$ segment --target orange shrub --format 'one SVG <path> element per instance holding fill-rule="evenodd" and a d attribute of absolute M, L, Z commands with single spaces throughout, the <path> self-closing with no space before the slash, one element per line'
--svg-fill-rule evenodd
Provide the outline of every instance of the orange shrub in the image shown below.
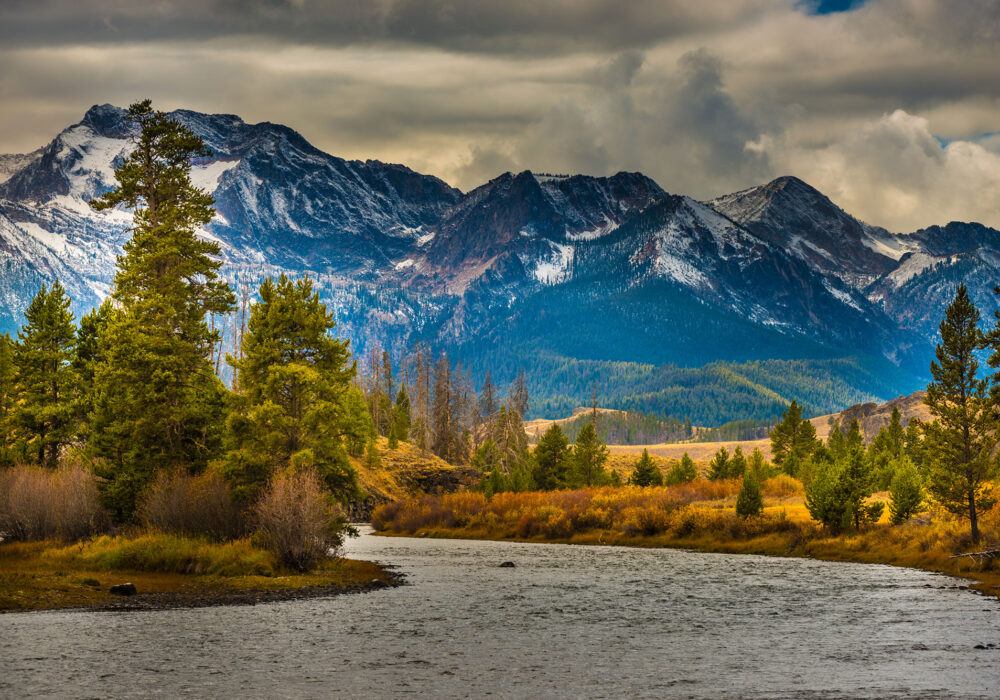
<path fill-rule="evenodd" d="M 147 526 L 164 533 L 194 536 L 204 535 L 217 540 L 229 539 L 243 533 L 239 509 L 233 504 L 229 485 L 218 472 L 211 470 L 193 477 L 184 470 L 179 469 L 160 473 L 148 491 L 139 509 L 140 520 Z"/>
<path fill-rule="evenodd" d="M 781 499 L 796 496 L 800 496 L 804 494 L 804 488 L 801 482 L 794 478 L 786 474 L 782 473 L 764 481 L 762 487 L 764 497 Z"/>
<path fill-rule="evenodd" d="M 35 540 L 53 538 L 75 540 L 105 529 L 110 521 L 101 504 L 96 480 L 91 471 L 80 464 L 73 464 L 53 471 L 37 467 L 21 466 L 0 470 L 0 534 L 11 539 Z"/>

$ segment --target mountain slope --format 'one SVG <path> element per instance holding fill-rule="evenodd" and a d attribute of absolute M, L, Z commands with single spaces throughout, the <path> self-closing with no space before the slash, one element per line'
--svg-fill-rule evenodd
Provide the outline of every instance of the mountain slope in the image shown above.
<path fill-rule="evenodd" d="M 886 230 L 863 223 L 846 213 L 821 193 L 796 177 L 781 177 L 767 184 L 720 197 L 707 203 L 713 208 L 738 222 L 757 235 L 805 261 L 822 273 L 838 277 L 852 286 L 863 286 L 895 268 L 897 259 L 907 250 L 900 247 L 897 239 Z"/>
<path fill-rule="evenodd" d="M 642 381 L 627 383 L 634 396 L 644 396 L 642 410 L 675 412 L 679 394 L 658 383 L 680 375 L 644 372 L 642 366 L 699 368 L 713 362 L 744 364 L 765 361 L 825 363 L 823 372 L 789 384 L 774 371 L 743 385 L 763 399 L 753 404 L 770 416 L 774 403 L 810 396 L 827 411 L 836 396 L 854 402 L 912 391 L 922 382 L 935 323 L 960 276 L 984 285 L 997 268 L 998 232 L 973 224 L 951 224 L 901 236 L 857 221 L 802 181 L 790 177 L 704 203 L 668 193 L 639 172 L 600 177 L 506 173 L 465 194 L 434 177 L 376 161 L 349 161 L 321 152 L 289 127 L 181 110 L 171 114 L 203 138 L 214 153 L 194 163 L 191 180 L 215 196 L 217 215 L 201 234 L 221 243 L 226 277 L 252 287 L 268 274 L 310 275 L 357 352 L 381 345 L 397 352 L 419 341 L 448 352 L 477 374 L 491 367 L 501 380 L 526 366 L 539 393 L 537 405 L 565 398 L 543 375 L 557 366 L 574 373 L 599 364 L 607 395 L 627 399 L 613 384 L 617 365 Z M 42 283 L 61 278 L 75 299 L 77 312 L 97 304 L 108 293 L 115 262 L 132 220 L 128 212 L 95 213 L 85 202 L 112 186 L 115 161 L 131 146 L 123 109 L 102 104 L 35 153 L 0 158 L 0 330 L 14 330 L 29 299 Z M 832 388 L 820 395 L 806 384 L 820 377 Z M 590 389 L 574 385 L 573 406 L 588 398 Z M 713 399 L 720 421 L 733 418 Z M 695 375 L 711 385 L 722 374 Z"/>

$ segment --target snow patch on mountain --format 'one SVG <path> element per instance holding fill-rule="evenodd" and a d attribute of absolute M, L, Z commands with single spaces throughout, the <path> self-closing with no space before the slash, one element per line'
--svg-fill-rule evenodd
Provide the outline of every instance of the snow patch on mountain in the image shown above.
<path fill-rule="evenodd" d="M 571 270 L 575 252 L 573 246 L 560 244 L 551 241 L 547 241 L 551 249 L 551 254 L 538 260 L 530 275 L 543 285 L 555 285 L 568 280 L 571 275 Z"/>
<path fill-rule="evenodd" d="M 710 283 L 706 275 L 701 271 L 686 261 L 667 252 L 661 250 L 656 259 L 654 265 L 654 272 L 659 276 L 673 280 L 685 286 L 694 288 L 709 287 Z"/>
<path fill-rule="evenodd" d="M 577 232 L 572 232 L 567 228 L 566 234 L 566 239 L 572 241 L 591 241 L 602 237 L 614 231 L 619 228 L 620 224 L 610 220 L 607 216 L 604 216 L 604 223 L 599 226 L 589 229 Z"/>
<path fill-rule="evenodd" d="M 860 311 L 862 311 L 861 307 L 855 299 L 847 292 L 841 289 L 839 289 L 828 279 L 823 279 L 823 285 L 830 294 L 839 301 Z"/>
<path fill-rule="evenodd" d="M 115 181 L 114 170 L 114 160 L 127 150 L 129 143 L 126 139 L 110 138 L 96 134 L 92 128 L 81 124 L 64 131 L 59 137 L 61 149 L 57 156 L 70 166 L 67 173 L 72 194 L 85 200 L 95 196 L 102 190 L 112 187 Z"/>
<path fill-rule="evenodd" d="M 193 186 L 211 194 L 218 188 L 220 179 L 228 171 L 239 165 L 240 159 L 234 160 L 219 160 L 206 164 L 192 167 L 190 175 L 190 179 Z"/>
<path fill-rule="evenodd" d="M 897 289 L 916 276 L 922 273 L 933 265 L 948 259 L 947 257 L 942 257 L 934 256 L 923 253 L 914 253 L 903 260 L 898 268 L 889 273 L 885 278 L 890 283 Z"/>

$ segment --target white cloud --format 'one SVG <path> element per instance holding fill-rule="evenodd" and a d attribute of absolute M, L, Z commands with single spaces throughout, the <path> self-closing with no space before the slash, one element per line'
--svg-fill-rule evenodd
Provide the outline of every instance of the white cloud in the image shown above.
<path fill-rule="evenodd" d="M 927 119 L 897 110 L 841 134 L 831 143 L 819 149 L 775 141 L 764 144 L 776 166 L 813 184 L 849 212 L 869 222 L 904 232 L 934 224 L 943 224 L 953 220 L 978 221 L 1000 228 L 1000 155 L 971 140 L 956 140 L 944 145 L 932 133 Z"/>

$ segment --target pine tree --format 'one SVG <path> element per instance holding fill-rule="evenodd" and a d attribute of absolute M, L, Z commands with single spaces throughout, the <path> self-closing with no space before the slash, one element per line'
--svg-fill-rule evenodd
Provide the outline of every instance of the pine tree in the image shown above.
<path fill-rule="evenodd" d="M 727 449 L 723 446 L 718 449 L 710 464 L 709 479 L 713 480 L 717 480 L 729 478 L 730 457 Z"/>
<path fill-rule="evenodd" d="M 737 515 L 743 518 L 757 517 L 763 514 L 764 506 L 762 493 L 759 481 L 753 470 L 749 470 L 743 478 L 740 491 L 738 495 L 735 508 Z"/>
<path fill-rule="evenodd" d="M 105 498 L 120 519 L 131 518 L 139 495 L 159 469 L 178 467 L 199 470 L 215 455 L 220 445 L 224 389 L 214 371 L 210 356 L 220 337 L 206 322 L 206 315 L 229 313 L 234 304 L 234 294 L 217 274 L 221 264 L 219 245 L 196 235 L 197 228 L 208 223 L 214 214 L 212 197 L 190 184 L 190 160 L 211 153 L 200 138 L 145 101 L 130 106 L 127 119 L 138 130 L 134 150 L 115 170 L 117 186 L 90 204 L 99 211 L 120 206 L 134 211 L 133 237 L 124 245 L 124 255 L 119 258 L 111 297 L 113 307 L 101 339 L 102 360 L 94 370 L 97 401 L 92 414 L 89 447 L 104 462 Z"/>
<path fill-rule="evenodd" d="M 827 448 L 829 451 L 831 459 L 835 461 L 843 458 L 847 453 L 847 441 L 839 425 L 832 425 L 831 431 L 827 439 Z"/>
<path fill-rule="evenodd" d="M 598 438 L 594 423 L 592 421 L 585 424 L 577 436 L 574 447 L 573 458 L 573 479 L 578 485 L 591 486 L 603 484 L 607 478 L 604 467 L 609 455 L 609 451 L 605 444 Z"/>
<path fill-rule="evenodd" d="M 728 471 L 728 478 L 742 478 L 747 469 L 747 462 L 741 446 L 737 444 L 732 457 L 729 462 Z"/>
<path fill-rule="evenodd" d="M 890 509 L 891 519 L 894 524 L 900 524 L 908 520 L 921 510 L 924 498 L 923 489 L 918 472 L 913 464 L 904 456 L 894 471 L 895 473 L 889 488 L 890 494 Z"/>
<path fill-rule="evenodd" d="M 856 418 L 851 421 L 848 431 L 844 436 L 846 449 L 850 452 L 856 449 L 863 448 L 864 444 L 864 438 L 861 430 L 859 421 Z"/>
<path fill-rule="evenodd" d="M 755 448 L 749 460 L 747 470 L 754 474 L 759 484 L 772 476 L 772 467 L 767 462 L 763 454 L 760 449 L 755 447 Z"/>
<path fill-rule="evenodd" d="M 240 393 L 235 397 L 233 410 L 227 423 L 229 448 L 223 466 L 238 498 L 249 502 L 277 470 L 289 467 L 308 467 L 316 469 L 335 496 L 344 502 L 356 494 L 356 476 L 348 460 L 347 441 L 363 446 L 375 436 L 370 416 L 358 389 L 351 384 L 357 368 L 350 360 L 348 344 L 331 335 L 336 323 L 307 277 L 294 282 L 283 275 L 276 281 L 268 277 L 259 289 L 260 302 L 252 305 L 240 359 L 228 358 L 240 375 Z"/>
<path fill-rule="evenodd" d="M 770 437 L 772 445 L 772 454 L 775 463 L 783 466 L 785 461 L 790 455 L 794 454 L 800 462 L 812 455 L 816 448 L 816 437 L 815 428 L 809 421 L 802 418 L 802 408 L 793 400 L 789 407 L 784 414 L 781 422 L 771 430 Z"/>
<path fill-rule="evenodd" d="M 20 437 L 18 451 L 42 466 L 52 468 L 56 466 L 60 450 L 75 434 L 78 406 L 78 378 L 71 365 L 75 354 L 76 334 L 73 315 L 69 309 L 71 301 L 58 281 L 49 289 L 43 286 L 33 299 L 25 313 L 26 321 L 19 332 L 14 354 L 19 400 L 13 411 L 13 422 Z"/>
<path fill-rule="evenodd" d="M 659 486 L 663 484 L 663 476 L 661 471 L 653 461 L 648 453 L 648 450 L 644 449 L 642 456 L 637 462 L 633 473 L 630 482 L 634 485 L 642 487 L 653 486 Z"/>
<path fill-rule="evenodd" d="M 543 435 L 534 451 L 535 466 L 533 477 L 536 486 L 541 490 L 553 490 L 565 487 L 568 483 L 570 478 L 570 462 L 571 454 L 568 448 L 568 442 L 563 432 L 558 424 L 554 423 Z"/>
<path fill-rule="evenodd" d="M 806 488 L 806 506 L 813 518 L 835 532 L 853 527 L 858 530 L 865 524 L 878 520 L 884 508 L 884 503 L 866 504 L 865 500 L 872 494 L 872 480 L 864 449 L 858 446 L 848 452 L 843 458 L 834 462 L 818 462 L 815 474 Z"/>
<path fill-rule="evenodd" d="M 382 466 L 381 456 L 374 437 L 373 435 L 368 441 L 366 445 L 364 462 L 366 467 L 370 470 L 379 470 Z"/>
<path fill-rule="evenodd" d="M 665 478 L 665 483 L 668 485 L 690 482 L 697 478 L 697 467 L 686 451 L 684 452 L 679 462 L 671 467 Z"/>
<path fill-rule="evenodd" d="M 81 317 L 77 334 L 76 350 L 72 365 L 79 380 L 81 400 L 80 405 L 83 420 L 96 409 L 98 399 L 95 382 L 97 370 L 105 359 L 101 344 L 101 338 L 105 335 L 108 319 L 112 311 L 110 303 L 106 302 Z"/>
<path fill-rule="evenodd" d="M 935 420 L 925 428 L 927 454 L 928 488 L 938 502 L 948 510 L 969 518 L 971 535 L 974 543 L 980 541 L 978 503 L 982 497 L 997 464 L 993 454 L 996 441 L 997 422 L 988 391 L 988 382 L 978 378 L 978 362 L 975 354 L 985 343 L 979 327 L 980 314 L 970 299 L 965 284 L 960 284 L 955 297 L 940 325 L 941 342 L 936 349 L 936 360 L 931 363 L 932 382 L 928 386 L 925 401 Z"/>

